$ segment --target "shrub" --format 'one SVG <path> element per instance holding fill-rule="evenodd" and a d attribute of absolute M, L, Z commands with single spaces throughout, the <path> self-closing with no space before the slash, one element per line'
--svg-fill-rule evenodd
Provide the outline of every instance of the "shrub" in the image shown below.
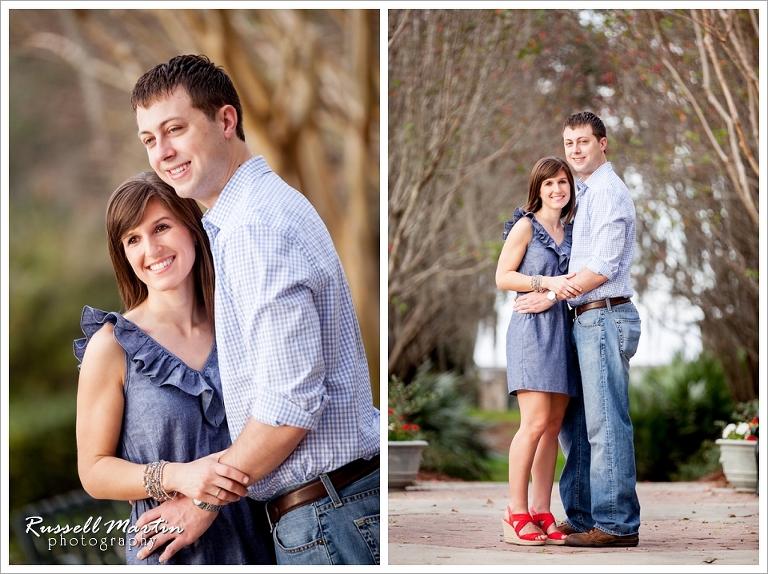
<path fill-rule="evenodd" d="M 389 384 L 399 384 L 412 389 L 408 401 L 419 406 L 407 414 L 406 419 L 409 423 L 418 425 L 423 436 L 429 443 L 423 454 L 422 468 L 468 480 L 484 480 L 489 478 L 488 466 L 491 458 L 490 449 L 481 432 L 489 428 L 487 424 L 469 414 L 470 405 L 460 392 L 459 387 L 463 381 L 462 377 L 452 372 L 440 373 L 431 372 L 431 362 L 426 362 L 418 370 L 413 380 L 407 385 L 395 379 Z M 392 397 L 389 406 L 397 411 L 397 397 Z"/>
<path fill-rule="evenodd" d="M 652 368 L 647 371 L 639 384 L 630 386 L 631 414 L 633 424 L 638 480 L 659 481 L 694 480 L 720 468 L 712 452 L 715 440 L 719 438 L 723 428 L 717 422 L 729 418 L 734 406 L 725 381 L 721 364 L 714 356 L 704 353 L 694 360 L 686 363 L 678 354 L 670 365 Z"/>
<path fill-rule="evenodd" d="M 40 396 L 24 400 L 17 399 L 13 401 L 9 423 L 8 453 L 9 507 L 12 510 L 29 503 L 74 489 L 82 489 L 77 470 L 77 451 L 75 431 L 76 421 L 76 395 L 70 392 Z"/>
<path fill-rule="evenodd" d="M 423 405 L 434 398 L 437 393 L 423 390 L 422 379 L 417 379 L 407 385 L 395 376 L 391 375 L 388 386 L 388 441 L 399 441 L 420 440 L 425 438 L 419 426 L 412 421 L 413 416 L 420 411 Z"/>

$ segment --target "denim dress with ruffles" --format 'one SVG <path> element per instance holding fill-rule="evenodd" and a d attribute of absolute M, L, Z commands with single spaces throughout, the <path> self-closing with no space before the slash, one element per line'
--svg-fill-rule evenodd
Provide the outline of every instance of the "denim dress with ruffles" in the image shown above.
<path fill-rule="evenodd" d="M 126 357 L 125 397 L 122 427 L 116 456 L 141 465 L 160 460 L 172 462 L 189 462 L 229 447 L 231 442 L 225 415 L 215 344 L 203 368 L 199 371 L 191 368 L 144 332 L 138 326 L 117 313 L 109 313 L 87 306 L 82 312 L 81 327 L 86 337 L 74 341 L 74 354 L 81 363 L 90 338 L 108 322 L 114 325 L 114 339 L 124 348 Z M 163 564 L 263 564 L 272 562 L 272 542 L 257 531 L 247 498 L 242 498 L 237 502 L 226 504 L 210 527 L 197 541 L 182 549 Z M 136 558 L 140 548 L 128 546 L 134 535 L 127 534 L 125 544 L 127 564 L 157 564 L 162 551 L 157 549 L 143 561 Z M 149 498 L 133 502 L 130 518 L 131 528 L 144 512 L 159 505 L 156 500 Z"/>
<path fill-rule="evenodd" d="M 545 312 L 524 314 L 513 312 L 508 328 L 506 343 L 508 391 L 515 396 L 519 390 L 539 391 L 566 394 L 571 397 L 579 396 L 578 364 L 571 340 L 572 326 L 566 301 L 561 299 Z M 505 222 L 504 240 L 512 228 L 523 216 L 529 218 L 533 226 L 532 237 L 517 271 L 525 275 L 557 276 L 567 274 L 572 240 L 572 224 L 566 225 L 563 241 L 559 246 L 538 221 L 533 212 L 526 212 L 518 206 L 514 212 L 512 221 Z"/>

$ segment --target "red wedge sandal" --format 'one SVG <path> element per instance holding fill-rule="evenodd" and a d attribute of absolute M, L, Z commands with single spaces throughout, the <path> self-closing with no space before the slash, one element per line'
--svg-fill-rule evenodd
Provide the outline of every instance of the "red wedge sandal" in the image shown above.
<path fill-rule="evenodd" d="M 510 506 L 508 506 L 503 519 L 504 537 L 505 542 L 518 545 L 531 546 L 545 545 L 548 540 L 544 532 L 534 532 L 523 534 L 519 534 L 526 524 L 536 524 L 529 513 L 512 514 Z"/>
<path fill-rule="evenodd" d="M 532 507 L 530 510 L 532 521 L 547 535 L 546 544 L 559 545 L 564 545 L 567 534 L 558 530 L 551 532 L 551 533 L 547 531 L 554 525 L 557 530 L 557 527 L 555 519 L 552 513 L 536 513 Z"/>

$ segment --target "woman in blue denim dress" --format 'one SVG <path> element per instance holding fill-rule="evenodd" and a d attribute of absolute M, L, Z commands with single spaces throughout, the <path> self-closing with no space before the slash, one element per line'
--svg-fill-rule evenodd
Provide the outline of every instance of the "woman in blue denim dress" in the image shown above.
<path fill-rule="evenodd" d="M 521 545 L 563 544 L 565 536 L 558 528 L 550 507 L 560 427 L 570 397 L 578 396 L 577 366 L 570 340 L 571 327 L 565 299 L 581 291 L 567 274 L 575 200 L 573 178 L 566 162 L 556 157 L 545 157 L 536 162 L 529 179 L 528 201 L 524 208 L 516 208 L 513 219 L 505 225 L 504 244 L 497 267 L 496 280 L 498 288 L 519 294 L 534 291 L 547 291 L 551 306 L 543 312 L 513 312 L 507 334 L 507 359 L 508 391 L 517 397 L 521 418 L 520 426 L 511 443 L 509 453 L 510 502 L 503 519 L 505 542 Z M 532 474 L 532 502 L 528 505 L 529 483 Z"/>
<path fill-rule="evenodd" d="M 212 521 L 211 527 L 194 543 L 178 551 L 165 564 L 274 564 L 274 549 L 268 533 L 265 511 L 254 513 L 244 485 L 248 477 L 217 460 L 231 444 L 225 413 L 213 329 L 214 274 L 207 236 L 200 221 L 202 214 L 194 199 L 182 199 L 153 172 L 146 172 L 124 182 L 111 196 L 107 208 L 107 230 L 109 250 L 126 313 L 109 313 L 85 306 L 80 324 L 86 337 L 75 341 L 75 356 L 81 361 L 77 403 L 78 470 L 84 489 L 95 498 L 133 501 L 129 524 L 124 541 L 127 564 L 158 564 L 162 552 L 155 552 L 143 560 L 137 556 L 143 547 L 154 544 L 151 530 L 135 545 L 133 528 L 142 513 L 173 497 L 187 496 L 196 500 L 195 512 L 205 513 Z M 160 529 L 175 526 L 161 523 Z"/>

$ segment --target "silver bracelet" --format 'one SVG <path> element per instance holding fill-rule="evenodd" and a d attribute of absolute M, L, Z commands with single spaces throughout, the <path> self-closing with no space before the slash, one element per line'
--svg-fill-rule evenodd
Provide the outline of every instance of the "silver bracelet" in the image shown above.
<path fill-rule="evenodd" d="M 545 291 L 542 287 L 542 275 L 535 275 L 531 277 L 531 283 L 532 291 L 539 292 Z"/>

